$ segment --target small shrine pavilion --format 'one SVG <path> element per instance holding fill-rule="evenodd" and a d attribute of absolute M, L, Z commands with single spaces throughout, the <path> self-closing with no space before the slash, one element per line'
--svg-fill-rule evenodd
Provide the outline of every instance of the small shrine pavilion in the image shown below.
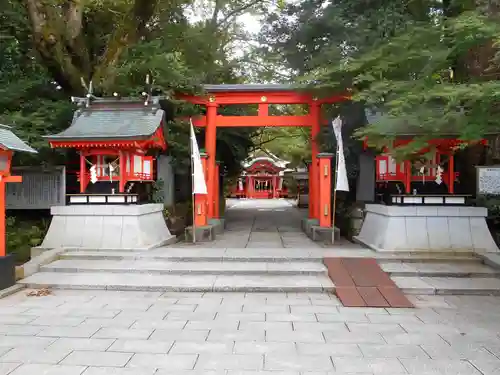
<path fill-rule="evenodd" d="M 463 146 L 471 142 L 458 139 L 458 132 L 451 131 L 447 134 L 429 140 L 420 148 L 404 160 L 397 162 L 392 153 L 400 147 L 408 146 L 417 138 L 422 136 L 420 129 L 406 129 L 403 134 L 396 128 L 387 131 L 387 137 L 393 138 L 391 149 L 386 147 L 375 158 L 375 173 L 378 192 L 392 190 L 392 203 L 409 203 L 415 201 L 424 204 L 451 203 L 455 204 L 459 202 L 465 205 L 465 198 L 456 196 L 456 184 L 459 178 L 459 174 L 455 168 L 455 152 Z M 369 122 L 378 120 L 382 114 L 367 111 L 367 118 Z M 370 139 L 366 138 L 364 142 L 365 151 L 369 146 Z M 442 195 L 442 199 L 436 199 L 435 195 Z M 486 140 L 481 140 L 480 143 L 486 144 Z M 414 196 L 405 198 L 405 194 Z M 423 197 L 430 194 L 432 197 Z"/>
<path fill-rule="evenodd" d="M 458 175 L 455 166 L 455 153 L 469 142 L 459 139 L 459 132 L 450 125 L 450 130 L 434 138 L 425 137 L 420 127 L 406 128 L 402 134 L 398 123 L 387 120 L 386 129 L 392 127 L 391 131 L 387 130 L 384 136 L 392 140 L 391 145 L 373 158 L 378 197 L 376 204 L 368 203 L 364 207 L 365 215 L 360 233 L 353 239 L 377 251 L 405 252 L 432 251 L 443 252 L 461 249 L 477 252 L 498 252 L 499 250 L 487 226 L 486 219 L 488 212 L 486 208 L 476 206 L 472 199 L 472 194 L 457 194 Z M 395 161 L 394 155 L 398 147 L 412 147 L 412 152 L 401 161 Z M 365 146 L 376 138 L 374 134 L 371 139 L 366 139 Z M 480 140 L 484 145 L 487 140 Z"/>
<path fill-rule="evenodd" d="M 251 155 L 242 163 L 243 171 L 241 175 L 238 179 L 237 185 L 231 190 L 231 196 L 236 197 L 244 198 L 267 199 L 278 198 L 287 196 L 287 189 L 284 185 L 284 174 L 287 169 L 288 162 L 282 160 L 275 155 L 267 151 L 262 151 Z"/>
<path fill-rule="evenodd" d="M 46 137 L 52 148 L 60 148 L 73 149 L 79 152 L 80 158 L 79 171 L 77 175 L 80 185 L 80 194 L 94 193 L 105 196 L 110 194 L 119 196 L 112 197 L 114 203 L 137 203 L 137 197 L 124 197 L 125 201 L 116 198 L 120 196 L 126 196 L 132 188 L 134 183 L 151 182 L 155 180 L 155 157 L 151 155 L 153 150 L 165 150 L 167 146 L 164 135 L 165 113 L 160 107 L 160 98 L 147 96 L 146 100 L 131 98 L 72 98 L 79 108 L 75 113 L 70 127 L 58 134 L 52 135 Z M 86 203 L 90 203 L 88 197 L 83 202 L 82 197 L 70 197 L 70 203 Z M 91 197 L 97 203 L 111 203 L 107 197 L 104 202 L 102 197 Z M 98 191 L 92 187 L 100 184 Z"/>

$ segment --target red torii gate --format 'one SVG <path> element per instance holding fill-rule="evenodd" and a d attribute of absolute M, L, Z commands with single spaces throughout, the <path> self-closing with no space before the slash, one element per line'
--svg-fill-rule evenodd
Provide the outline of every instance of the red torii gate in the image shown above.
<path fill-rule="evenodd" d="M 193 119 L 194 126 L 205 127 L 205 148 L 207 155 L 206 165 L 207 195 L 207 210 L 205 219 L 202 215 L 197 215 L 197 225 L 206 225 L 208 219 L 218 219 L 219 196 L 215 192 L 219 192 L 216 159 L 216 135 L 217 127 L 282 127 L 298 126 L 311 128 L 312 161 L 309 176 L 309 218 L 319 220 L 321 226 L 331 226 L 331 218 L 330 207 L 327 208 L 328 213 L 321 214 L 320 209 L 324 204 L 326 212 L 326 202 L 319 202 L 330 198 L 330 193 L 320 194 L 320 176 L 318 162 L 318 150 L 317 138 L 322 124 L 321 111 L 322 104 L 329 104 L 349 100 L 349 95 L 338 95 L 325 98 L 318 98 L 311 94 L 297 89 L 290 85 L 274 84 L 222 84 L 220 85 L 207 85 L 203 87 L 206 95 L 181 95 L 177 97 L 193 104 L 206 106 L 206 115 Z M 222 105 L 241 105 L 244 104 L 258 104 L 258 116 L 225 116 L 217 114 L 217 108 Z M 301 104 L 309 106 L 308 114 L 293 116 L 275 116 L 269 115 L 269 104 Z"/>

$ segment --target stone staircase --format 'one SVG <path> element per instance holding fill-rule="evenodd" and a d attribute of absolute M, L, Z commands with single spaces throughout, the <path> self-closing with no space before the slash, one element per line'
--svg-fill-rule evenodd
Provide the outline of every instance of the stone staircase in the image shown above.
<path fill-rule="evenodd" d="M 378 253 L 358 248 L 326 249 L 217 249 L 162 248 L 148 251 L 86 251 L 68 250 L 60 255 L 60 259 L 42 267 L 39 272 L 19 282 L 33 288 L 99 289 L 156 291 L 179 291 L 298 292 L 333 292 L 335 287 L 328 276 L 326 268 L 322 262 L 324 257 L 376 257 L 381 266 L 406 294 L 453 294 L 500 295 L 500 270 L 485 265 L 482 260 L 469 252 L 449 253 L 410 253 L 402 254 Z"/>
<path fill-rule="evenodd" d="M 449 259 L 446 261 L 439 261 L 437 257 L 433 262 L 417 260 L 411 262 L 407 261 L 398 262 L 378 261 L 381 268 L 388 273 L 396 284 L 407 294 L 412 294 L 485 295 L 500 295 L 500 269 L 496 269 L 489 266 L 485 265 L 481 259 L 472 255 L 467 256 L 463 254 L 453 259 Z"/>
<path fill-rule="evenodd" d="M 32 288 L 102 289 L 157 291 L 215 291 L 220 292 L 229 291 L 250 292 L 254 291 L 267 292 L 271 291 L 282 292 L 316 292 L 333 291 L 334 287 L 320 258 L 310 260 L 306 257 L 292 259 L 280 257 L 272 258 L 253 257 L 250 261 L 246 256 L 236 256 L 227 260 L 214 255 L 213 249 L 206 249 L 206 255 L 184 249 L 179 255 L 169 249 L 163 253 L 124 251 L 69 251 L 61 255 L 59 260 L 40 268 L 40 272 L 20 281 Z M 252 251 L 246 248 L 247 253 Z"/>

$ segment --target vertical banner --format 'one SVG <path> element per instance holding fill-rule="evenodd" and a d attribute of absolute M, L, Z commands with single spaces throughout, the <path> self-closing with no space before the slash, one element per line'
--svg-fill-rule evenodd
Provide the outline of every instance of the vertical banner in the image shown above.
<path fill-rule="evenodd" d="M 193 189 L 192 194 L 207 194 L 207 187 L 206 183 L 202 164 L 199 150 L 195 134 L 193 125 L 191 119 L 190 120 L 191 156 L 192 157 Z"/>
<path fill-rule="evenodd" d="M 337 143 L 337 156 L 336 154 L 337 162 L 336 160 L 337 167 L 336 171 L 337 175 L 336 178 L 335 191 L 349 191 L 349 187 L 348 183 L 346 167 L 343 147 L 342 132 L 342 121 L 339 115 L 338 117 L 333 120 L 332 123 L 333 128 Z"/>

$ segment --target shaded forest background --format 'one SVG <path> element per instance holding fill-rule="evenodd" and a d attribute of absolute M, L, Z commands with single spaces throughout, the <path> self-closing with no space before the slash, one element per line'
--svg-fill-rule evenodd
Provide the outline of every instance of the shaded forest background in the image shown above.
<path fill-rule="evenodd" d="M 361 137 L 368 136 L 371 144 L 378 147 L 389 144 L 397 134 L 410 132 L 419 135 L 413 145 L 393 151 L 400 156 L 409 154 L 433 136 L 452 133 L 470 141 L 497 134 L 500 128 L 498 43 L 500 34 L 499 1 L 475 0 L 325 0 L 278 1 L 268 0 L 0 0 L 0 122 L 14 127 L 16 133 L 40 151 L 36 157 L 17 157 L 16 164 L 55 165 L 64 163 L 68 155 L 50 149 L 41 136 L 61 131 L 69 125 L 74 109 L 68 97 L 87 93 L 84 84 L 92 81 L 95 95 L 141 96 L 146 74 L 153 74 L 155 93 L 170 96 L 175 92 L 199 92 L 202 84 L 233 83 L 287 83 L 316 90 L 318 95 L 342 92 L 352 95 L 353 102 L 326 109 L 330 117 L 343 112 L 347 123 L 345 139 L 348 168 L 355 175 Z M 307 130 L 295 128 L 221 129 L 217 135 L 218 157 L 228 177 L 238 175 L 241 161 L 255 148 L 264 147 L 296 166 L 309 158 L 310 138 Z M 175 167 L 180 171 L 188 165 L 188 126 L 176 121 L 169 123 L 168 153 L 173 157 Z M 472 166 L 485 158 L 484 149 L 472 147 L 463 158 Z M 329 127 L 325 127 L 321 139 L 323 151 L 333 150 L 335 146 Z M 260 30 L 248 30 L 242 17 L 249 14 L 262 20 Z M 381 115 L 366 127 L 365 108 L 376 110 Z M 281 106 L 275 109 L 282 113 L 304 112 L 305 108 Z M 196 112 L 183 103 L 175 103 L 176 114 Z M 235 113 L 249 113 L 253 108 L 238 107 L 226 109 Z M 494 162 L 497 157 L 494 146 L 490 151 L 490 159 Z"/>

